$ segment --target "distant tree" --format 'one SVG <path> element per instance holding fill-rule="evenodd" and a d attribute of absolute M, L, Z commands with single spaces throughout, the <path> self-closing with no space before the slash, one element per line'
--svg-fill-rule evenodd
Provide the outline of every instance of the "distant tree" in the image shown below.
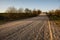
<path fill-rule="evenodd" d="M 8 7 L 8 8 L 5 13 L 17 13 L 17 9 L 14 7 Z"/>
<path fill-rule="evenodd" d="M 49 11 L 49 15 L 55 15 L 55 11 L 54 10 L 50 10 L 52 11 Z"/>
<path fill-rule="evenodd" d="M 23 8 L 19 8 L 17 11 L 17 13 L 23 13 L 24 12 Z"/>
<path fill-rule="evenodd" d="M 38 14 L 37 10 L 34 9 L 32 13 L 35 15 L 33 16 L 37 16 Z"/>
<path fill-rule="evenodd" d="M 59 16 L 60 16 L 60 10 L 56 9 L 58 10 L 55 10 L 55 14 Z"/>
<path fill-rule="evenodd" d="M 25 13 L 29 13 L 30 10 L 27 8 L 25 9 Z"/>
<path fill-rule="evenodd" d="M 34 8 L 33 13 L 37 13 L 37 12 Z"/>
<path fill-rule="evenodd" d="M 32 10 L 29 10 L 28 13 L 32 13 Z"/>
<path fill-rule="evenodd" d="M 40 14 L 41 12 L 41 10 L 37 10 L 37 13 Z"/>

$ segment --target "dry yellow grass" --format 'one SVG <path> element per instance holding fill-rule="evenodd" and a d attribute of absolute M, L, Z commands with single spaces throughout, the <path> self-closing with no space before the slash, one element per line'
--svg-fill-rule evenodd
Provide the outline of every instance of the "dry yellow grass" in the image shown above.
<path fill-rule="evenodd" d="M 60 27 L 60 20 L 56 20 L 55 23 L 58 24 L 56 25 Z"/>

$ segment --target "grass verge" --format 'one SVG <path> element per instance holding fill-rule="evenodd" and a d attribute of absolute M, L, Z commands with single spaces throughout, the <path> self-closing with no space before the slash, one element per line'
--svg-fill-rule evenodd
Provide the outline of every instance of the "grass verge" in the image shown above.
<path fill-rule="evenodd" d="M 60 27 L 60 17 L 55 15 L 48 15 L 48 16 L 50 20 L 50 21 L 54 21 L 56 24 L 56 25 Z"/>

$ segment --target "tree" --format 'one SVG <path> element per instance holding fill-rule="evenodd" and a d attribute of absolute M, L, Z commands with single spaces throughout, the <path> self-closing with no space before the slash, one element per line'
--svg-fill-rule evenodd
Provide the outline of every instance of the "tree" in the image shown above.
<path fill-rule="evenodd" d="M 60 10 L 55 10 L 55 14 L 59 16 L 60 16 Z"/>
<path fill-rule="evenodd" d="M 34 8 L 33 13 L 37 13 L 37 12 Z"/>
<path fill-rule="evenodd" d="M 8 8 L 5 13 L 17 13 L 17 11 L 15 7 L 8 7 Z"/>
<path fill-rule="evenodd" d="M 25 13 L 29 13 L 30 10 L 27 8 L 25 9 Z"/>
<path fill-rule="evenodd" d="M 37 13 L 40 14 L 42 12 L 39 10 L 37 10 Z"/>
<path fill-rule="evenodd" d="M 37 16 L 38 15 L 37 10 L 34 9 L 33 12 L 32 12 L 34 16 Z"/>
<path fill-rule="evenodd" d="M 17 11 L 17 13 L 23 13 L 24 9 L 23 11 L 23 8 L 19 8 Z"/>
<path fill-rule="evenodd" d="M 52 11 L 49 11 L 49 15 L 55 15 L 55 11 L 54 10 L 50 10 Z"/>

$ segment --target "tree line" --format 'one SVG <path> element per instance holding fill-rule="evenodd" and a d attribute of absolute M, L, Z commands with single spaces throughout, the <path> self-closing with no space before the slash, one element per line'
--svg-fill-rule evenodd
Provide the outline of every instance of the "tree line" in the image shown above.
<path fill-rule="evenodd" d="M 51 16 L 52 15 L 60 16 L 60 9 L 55 9 L 57 10 L 52 10 L 48 12 Z"/>
<path fill-rule="evenodd" d="M 57 10 L 52 10 L 47 13 L 49 18 L 53 20 L 60 20 L 60 9 L 55 9 Z"/>
<path fill-rule="evenodd" d="M 42 11 L 38 9 L 39 10 L 34 10 L 36 9 L 32 10 L 31 10 L 27 8 L 25 8 L 25 11 L 23 8 L 19 8 L 18 10 L 14 7 L 9 7 L 4 13 L 0 13 L 0 20 L 13 20 L 26 18 L 38 16 Z"/>

